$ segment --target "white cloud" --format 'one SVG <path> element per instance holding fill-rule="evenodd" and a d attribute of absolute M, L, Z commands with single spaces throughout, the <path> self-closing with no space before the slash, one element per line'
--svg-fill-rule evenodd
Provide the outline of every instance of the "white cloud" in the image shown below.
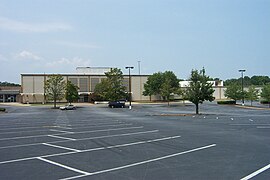
<path fill-rule="evenodd" d="M 24 50 L 23 51 L 16 55 L 15 57 L 20 59 L 35 60 L 39 60 L 44 59 L 40 57 L 31 52 Z"/>
<path fill-rule="evenodd" d="M 66 66 L 74 68 L 74 69 L 79 66 L 89 66 L 91 62 L 90 60 L 85 60 L 81 58 L 75 57 L 71 59 L 66 58 L 62 58 L 59 60 L 51 62 L 46 63 L 46 66 L 49 67 L 55 68 L 60 67 Z"/>
<path fill-rule="evenodd" d="M 91 49 L 100 48 L 99 46 L 91 44 L 81 43 L 68 42 L 64 41 L 56 41 L 55 43 L 59 45 L 60 45 L 73 48 L 80 48 Z"/>
<path fill-rule="evenodd" d="M 0 18 L 0 29 L 17 32 L 32 33 L 42 33 L 58 31 L 63 31 L 70 30 L 71 28 L 71 26 L 67 24 L 63 23 L 56 22 L 44 23 L 32 23 L 19 21 L 7 18 L 1 17 Z"/>

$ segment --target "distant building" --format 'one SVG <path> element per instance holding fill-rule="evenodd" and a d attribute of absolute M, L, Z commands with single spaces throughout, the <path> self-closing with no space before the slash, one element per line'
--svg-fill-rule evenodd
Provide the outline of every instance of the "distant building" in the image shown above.
<path fill-rule="evenodd" d="M 209 81 L 207 82 L 212 83 L 212 86 L 214 90 L 213 96 L 214 96 L 216 100 L 226 99 L 225 94 L 226 87 L 225 89 L 224 84 L 222 80 L 218 80 L 216 81 Z M 186 88 L 190 86 L 190 82 L 192 81 L 180 81 L 179 84 L 181 88 Z"/>
<path fill-rule="evenodd" d="M 76 73 L 81 74 L 97 75 L 103 75 L 107 72 L 108 72 L 113 68 L 109 67 L 77 67 L 76 69 Z"/>
<path fill-rule="evenodd" d="M 19 86 L 0 86 L 0 102 L 20 102 L 20 91 L 21 87 Z"/>
<path fill-rule="evenodd" d="M 96 85 L 101 82 L 102 79 L 106 78 L 104 73 L 110 71 L 112 68 L 96 67 L 76 67 L 76 73 L 70 74 L 61 74 L 64 78 L 65 81 L 70 81 L 79 87 L 79 98 L 80 96 L 79 102 L 93 102 L 93 96 L 94 90 Z M 49 101 L 46 99 L 44 87 L 46 81 L 51 74 L 21 74 L 21 84 L 22 88 L 21 97 L 21 103 L 45 103 Z M 131 75 L 131 83 L 132 101 L 143 101 L 150 100 L 150 96 L 143 96 L 142 94 L 144 90 L 144 85 L 150 75 Z M 123 83 L 128 92 L 129 86 L 129 75 L 124 75 Z M 151 100 L 156 100 L 161 98 L 158 96 L 152 96 Z"/>
<path fill-rule="evenodd" d="M 223 81 L 221 80 L 217 80 L 219 81 L 208 81 L 208 83 L 211 83 L 213 87 L 223 87 Z M 179 83 L 180 87 L 189 87 L 191 81 L 180 81 Z"/>
<path fill-rule="evenodd" d="M 61 74 L 64 78 L 65 81 L 70 81 L 79 87 L 79 98 L 78 102 L 92 102 L 94 90 L 96 85 L 101 82 L 102 79 L 106 78 L 104 73 L 109 71 L 112 69 L 109 67 L 76 67 L 76 73 L 66 74 Z M 0 94 L 0 102 L 4 99 L 7 101 L 14 101 L 14 99 L 23 103 L 44 103 L 49 102 L 45 95 L 44 84 L 51 74 L 21 74 L 21 97 L 18 96 L 19 90 L 12 96 L 5 96 L 5 98 Z M 144 85 L 148 79 L 149 75 L 135 75 L 131 74 L 131 83 L 132 101 L 149 101 L 151 97 L 143 95 Z M 226 88 L 223 87 L 223 81 L 210 81 L 213 85 L 214 92 L 214 96 L 216 100 L 221 99 L 225 99 L 224 92 Z M 124 75 L 123 83 L 126 88 L 127 92 L 129 88 L 129 75 Z M 180 86 L 184 88 L 189 86 L 190 81 L 180 81 Z M 150 100 L 160 100 L 163 98 L 159 95 L 153 95 Z M 64 98 L 62 101 L 63 102 L 67 101 Z M 16 97 L 14 95 L 17 93 Z"/>

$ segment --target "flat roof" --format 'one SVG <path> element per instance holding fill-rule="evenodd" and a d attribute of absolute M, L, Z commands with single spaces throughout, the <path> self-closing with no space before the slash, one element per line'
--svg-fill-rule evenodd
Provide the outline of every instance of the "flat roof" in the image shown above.
<path fill-rule="evenodd" d="M 73 74 L 67 73 L 47 73 L 49 74 L 45 73 L 47 74 L 41 73 L 32 73 L 34 74 L 28 73 L 22 73 L 21 76 L 46 76 L 55 75 L 70 76 L 105 76 L 105 74 L 92 74 L 76 73 L 71 73 Z M 151 76 L 149 75 L 145 75 L 131 74 L 131 76 Z M 130 76 L 127 74 L 123 74 L 123 76 Z"/>

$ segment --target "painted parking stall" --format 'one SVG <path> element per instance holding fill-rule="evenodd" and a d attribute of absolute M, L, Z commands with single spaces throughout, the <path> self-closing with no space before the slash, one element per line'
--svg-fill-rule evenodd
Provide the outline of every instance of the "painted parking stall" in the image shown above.
<path fill-rule="evenodd" d="M 254 136 L 263 137 L 266 142 L 267 140 L 269 122 L 265 116 L 257 115 L 248 116 L 245 112 L 241 113 L 221 114 L 209 114 L 198 116 L 179 116 L 179 109 L 160 105 L 149 108 L 138 105 L 131 110 L 125 109 L 111 109 L 101 106 L 79 108 L 75 111 L 59 111 L 42 108 L 30 107 L 32 111 L 7 123 L 3 122 L 4 118 L 11 119 L 12 114 L 1 115 L 0 130 L 0 173 L 4 179 L 97 179 L 125 179 L 129 178 L 164 179 L 185 179 L 202 177 L 209 179 L 225 178 L 248 179 L 262 176 L 269 171 L 266 152 L 269 150 L 261 143 L 257 146 L 260 153 L 256 158 L 262 159 L 254 164 L 255 159 L 248 163 L 248 159 L 256 150 L 249 151 L 246 156 L 242 154 L 237 163 L 241 164 L 241 159 L 245 164 L 242 169 L 236 169 L 237 165 L 231 173 L 223 173 L 231 169 L 228 164 L 235 165 L 231 161 L 239 156 L 237 151 L 242 151 L 242 147 L 231 147 L 235 144 L 249 142 L 244 145 L 246 149 L 257 143 L 251 141 Z M 243 134 L 253 134 L 250 142 L 243 140 L 244 136 L 233 141 L 230 137 L 238 137 Z M 263 158 L 264 164 L 260 162 Z M 16 173 L 11 172 L 17 169 Z M 31 117 L 33 112 L 35 116 Z M 51 172 L 47 174 L 43 172 Z"/>

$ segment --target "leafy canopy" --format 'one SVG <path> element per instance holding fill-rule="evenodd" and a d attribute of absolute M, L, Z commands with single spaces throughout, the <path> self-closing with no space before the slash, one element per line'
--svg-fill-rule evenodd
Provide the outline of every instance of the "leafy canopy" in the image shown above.
<path fill-rule="evenodd" d="M 65 90 L 65 96 L 66 100 L 70 103 L 78 100 L 79 99 L 78 88 L 79 90 L 78 86 L 77 86 L 72 83 L 70 82 L 72 81 L 67 81 L 66 87 Z"/>
<path fill-rule="evenodd" d="M 240 85 L 241 84 L 236 83 L 232 83 L 234 84 L 229 85 L 225 91 L 225 94 L 224 95 L 228 98 L 233 99 L 235 101 L 242 99 L 242 89 Z"/>
<path fill-rule="evenodd" d="M 249 87 L 247 92 L 246 93 L 246 97 L 244 97 L 248 100 L 250 100 L 251 104 L 252 107 L 252 103 L 253 101 L 258 99 L 258 94 L 259 92 L 256 88 L 255 90 L 255 86 L 253 85 Z"/>
<path fill-rule="evenodd" d="M 260 95 L 261 95 L 261 97 L 267 101 L 268 101 L 269 105 L 270 108 L 270 84 L 269 84 L 267 85 L 266 85 L 263 87 Z"/>
<path fill-rule="evenodd" d="M 56 101 L 58 100 L 62 100 L 64 98 L 65 90 L 66 83 L 65 82 L 63 76 L 59 75 L 50 75 L 48 80 L 45 83 L 45 93 L 49 100 L 53 100 L 54 104 L 54 108 L 56 108 Z"/>
<path fill-rule="evenodd" d="M 205 101 L 213 101 L 214 99 L 213 95 L 214 91 L 212 87 L 212 83 L 210 83 L 208 82 L 210 78 L 205 73 L 205 69 L 203 68 L 200 72 L 197 70 L 193 70 L 191 71 L 190 84 L 186 91 L 186 96 L 188 100 L 195 104 L 196 108 L 196 114 L 199 114 L 199 104 L 201 104 Z"/>
<path fill-rule="evenodd" d="M 101 97 L 106 100 L 113 101 L 126 98 L 127 94 L 126 92 L 126 88 L 123 84 L 123 74 L 121 70 L 117 68 L 112 68 L 111 71 L 105 73 L 105 74 L 107 78 L 102 80 L 99 84 L 97 84 L 94 91 L 96 95 L 100 96 Z"/>
<path fill-rule="evenodd" d="M 165 99 L 168 101 L 169 101 L 170 97 L 171 94 L 175 92 L 176 92 L 179 87 L 179 80 L 175 74 L 171 71 L 166 71 L 163 73 L 161 72 L 155 73 L 152 75 L 148 77 L 147 81 L 144 86 L 145 91 L 144 89 L 143 95 L 149 95 L 151 98 L 151 95 L 160 95 Z"/>

